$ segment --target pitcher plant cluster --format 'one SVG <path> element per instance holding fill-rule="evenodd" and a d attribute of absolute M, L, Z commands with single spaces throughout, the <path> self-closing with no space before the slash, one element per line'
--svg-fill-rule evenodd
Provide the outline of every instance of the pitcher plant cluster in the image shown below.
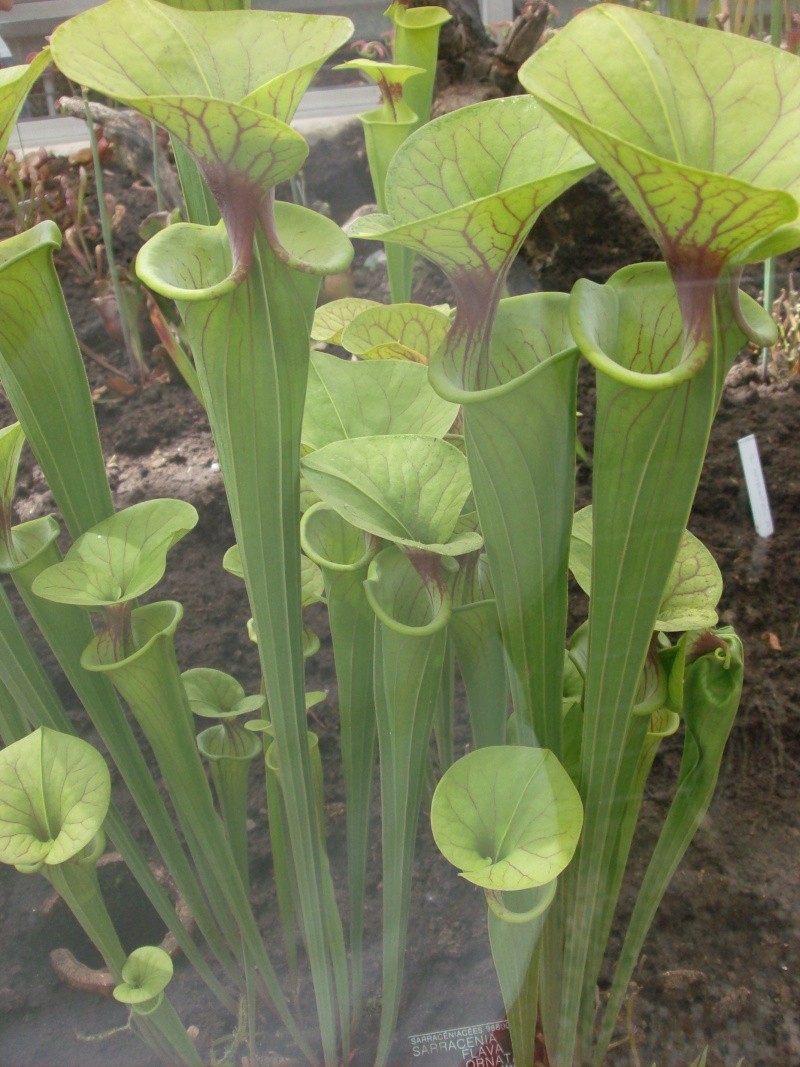
<path fill-rule="evenodd" d="M 165 573 L 169 549 L 199 521 L 191 503 L 157 498 L 114 512 L 83 366 L 52 263 L 60 233 L 47 221 L 0 244 L 0 381 L 19 421 L 0 430 L 0 562 L 57 658 L 196 920 L 198 939 L 188 936 L 112 799 L 107 761 L 79 736 L 0 591 L 0 859 L 50 879 L 101 951 L 137 1031 L 169 1064 L 202 1062 L 169 1000 L 170 961 L 149 945 L 126 956 L 107 913 L 94 869 L 109 837 L 208 988 L 244 1027 L 254 1057 L 258 1011 L 271 1011 L 309 1063 L 346 1064 L 354 1046 L 373 1048 L 376 1067 L 394 1063 L 418 819 L 429 806 L 436 843 L 458 873 L 485 893 L 489 939 L 519 1067 L 532 1064 L 538 1031 L 553 1067 L 601 1067 L 653 915 L 711 800 L 742 687 L 742 643 L 716 616 L 722 580 L 712 556 L 686 528 L 726 370 L 746 342 L 773 343 L 772 319 L 737 287 L 743 266 L 800 246 L 800 59 L 758 43 L 607 4 L 582 13 L 529 60 L 519 74 L 528 95 L 477 104 L 428 122 L 441 9 L 392 4 L 397 65 L 355 61 L 383 87 L 382 105 L 364 118 L 379 210 L 341 229 L 305 207 L 275 200 L 275 187 L 301 170 L 308 144 L 289 124 L 314 73 L 352 34 L 347 18 L 240 10 L 237 3 L 113 0 L 65 22 L 51 38 L 52 59 L 70 79 L 135 109 L 171 134 L 189 220 L 164 227 L 139 252 L 137 274 L 158 297 L 177 303 L 218 453 L 237 542 L 220 563 L 244 581 L 263 681 L 250 695 L 232 675 L 198 666 L 181 673 L 172 644 L 182 605 L 146 598 Z M 623 268 L 604 285 L 580 280 L 571 292 L 506 296 L 506 273 L 541 210 L 599 164 L 615 179 L 660 247 L 664 261 Z M 346 909 L 337 900 L 326 843 L 323 770 L 316 735 L 308 729 L 305 662 L 320 646 L 302 611 L 317 601 L 327 605 L 335 662 L 347 831 Z M 675 733 L 683 749 L 671 803 L 637 891 L 607 997 L 596 996 L 646 782 L 662 739 Z M 379 766 L 383 922 L 380 1021 L 365 1034 L 364 921 L 374 767 Z M 348 268 L 352 236 L 386 243 L 394 304 L 348 298 L 315 310 L 322 278 Z M 72 543 L 63 555 L 55 516 L 12 525 L 14 476 L 24 439 L 41 465 Z M 591 505 L 575 514 L 576 395 L 581 360 L 597 371 Z M 278 916 L 264 916 L 251 903 L 250 841 L 266 833 L 273 858 Z M 0 116 L 5 136 L 50 53 L 0 73 Z M 410 303 L 413 257 L 435 262 L 453 283 L 455 309 Z M 471 739 L 466 756 L 455 751 L 453 697 L 457 676 L 466 691 Z M 567 631 L 569 574 L 589 597 L 587 620 Z M 246 822 L 254 765 L 268 801 L 265 826 Z M 165 802 L 124 711 L 134 715 L 169 798 Z M 337 344 L 351 359 L 310 348 Z"/>

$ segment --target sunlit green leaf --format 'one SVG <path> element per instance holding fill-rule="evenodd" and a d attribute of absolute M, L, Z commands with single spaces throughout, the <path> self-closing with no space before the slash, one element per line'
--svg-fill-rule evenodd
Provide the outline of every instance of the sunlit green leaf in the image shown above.
<path fill-rule="evenodd" d="M 431 122 L 409 138 L 391 164 L 387 180 L 387 215 L 368 215 L 353 221 L 348 231 L 352 235 L 397 241 L 432 259 L 451 274 L 472 269 L 491 270 L 502 266 L 511 249 L 517 248 L 539 210 L 594 166 L 585 153 L 531 100 L 519 96 L 510 100 L 490 101 L 464 108 Z"/>
<path fill-rule="evenodd" d="M 794 248 L 800 241 L 797 226 L 787 227 L 797 216 L 800 191 L 800 158 L 793 135 L 800 98 L 800 58 L 732 33 L 720 35 L 699 27 L 617 5 L 603 4 L 576 17 L 520 69 L 520 81 L 616 180 L 659 243 L 666 259 L 677 271 L 716 272 L 723 261 L 750 262 L 769 254 Z"/>
<path fill-rule="evenodd" d="M 25 65 L 0 68 L 0 150 L 5 150 L 9 138 L 27 95 L 50 62 L 50 48 L 45 48 L 34 56 L 30 63 Z"/>
<path fill-rule="evenodd" d="M 363 359 L 377 360 L 390 359 L 402 359 L 426 364 L 435 351 L 441 346 L 450 328 L 450 317 L 436 309 L 417 304 L 397 304 L 393 305 L 380 305 L 364 310 L 347 326 L 342 335 L 341 344 L 349 351 Z"/>
<path fill-rule="evenodd" d="M 42 727 L 33 733 L 0 751 L 0 862 L 29 867 L 60 864 L 70 859 L 90 843 L 102 826 L 110 800 L 110 775 L 102 756 L 89 744 L 79 738 Z"/>
<path fill-rule="evenodd" d="M 117 513 L 78 538 L 70 548 L 63 561 L 47 569 L 35 580 L 33 588 L 37 595 L 59 602 L 95 607 L 130 601 L 145 593 L 163 577 L 166 567 L 166 556 L 171 547 L 194 527 L 199 519 L 196 509 L 182 500 L 155 499 L 133 505 Z"/>
<path fill-rule="evenodd" d="M 378 302 L 367 299 L 352 297 L 347 297 L 342 299 L 329 302 L 319 307 L 315 313 L 310 336 L 313 341 L 340 345 L 343 331 L 355 317 L 368 308 L 381 306 Z"/>
<path fill-rule="evenodd" d="M 264 11 L 182 11 L 148 0 L 110 0 L 107 4 L 91 9 L 61 25 L 53 36 L 54 57 L 60 69 L 78 81 L 140 106 L 145 99 L 176 101 L 182 97 L 236 102 L 289 122 L 310 80 L 328 56 L 348 40 L 353 25 L 345 18 Z"/>
<path fill-rule="evenodd" d="M 141 1004 L 160 995 L 173 977 L 173 964 L 169 954 L 159 947 L 143 946 L 133 951 L 128 957 L 122 969 L 123 982 L 117 985 L 113 990 L 113 997 L 123 1004 Z"/>
<path fill-rule="evenodd" d="M 496 746 L 476 750 L 459 760 L 445 773 L 435 792 L 431 810 L 432 833 L 440 850 L 467 880 L 488 889 L 508 891 L 532 888 L 552 881 L 568 865 L 576 847 L 582 824 L 582 806 L 577 790 L 551 751 L 528 747 Z"/>
<path fill-rule="evenodd" d="M 441 399 L 429 385 L 425 368 L 393 360 L 384 362 L 348 362 L 323 353 L 312 353 L 303 424 L 303 443 L 307 449 L 314 450 L 343 439 L 413 433 L 441 437 L 451 428 L 458 411 L 457 405 Z"/>
<path fill-rule="evenodd" d="M 355 526 L 401 545 L 446 555 L 456 555 L 479 548 L 482 542 L 478 534 L 470 532 L 459 534 L 455 526 L 471 488 L 466 458 L 451 445 L 437 438 L 402 435 L 381 437 L 365 437 L 335 442 L 313 453 L 303 461 L 304 475 L 321 498 Z"/>
<path fill-rule="evenodd" d="M 359 58 L 340 64 L 336 69 L 356 69 L 379 87 L 381 95 L 381 103 L 379 107 L 359 116 L 365 124 L 373 122 L 386 123 L 415 123 L 417 115 L 405 100 L 405 84 L 408 80 L 425 73 L 422 68 L 410 65 L 375 61 L 365 58 Z"/>
<path fill-rule="evenodd" d="M 63 23 L 53 35 L 54 58 L 66 76 L 129 105 L 166 129 L 184 144 L 197 163 L 225 221 L 233 252 L 235 281 L 249 270 L 255 219 L 270 219 L 269 190 L 298 171 L 309 150 L 303 138 L 288 126 L 304 92 L 317 70 L 350 36 L 353 23 L 343 18 L 258 11 L 214 11 L 180 10 L 147 0 L 112 0 Z"/>
<path fill-rule="evenodd" d="M 716 608 L 722 593 L 722 577 L 718 566 L 712 555 L 698 539 L 687 530 L 681 539 L 677 555 L 667 582 L 655 626 L 656 631 L 678 632 L 713 627 L 718 621 Z M 575 514 L 570 551 L 570 569 L 584 592 L 591 595 L 592 510 L 590 505 Z"/>
<path fill-rule="evenodd" d="M 224 672 L 210 668 L 195 668 L 184 672 L 181 677 L 192 712 L 198 716 L 224 719 L 233 718 L 262 709 L 266 699 L 260 695 L 246 696 L 244 689 L 234 677 Z"/>

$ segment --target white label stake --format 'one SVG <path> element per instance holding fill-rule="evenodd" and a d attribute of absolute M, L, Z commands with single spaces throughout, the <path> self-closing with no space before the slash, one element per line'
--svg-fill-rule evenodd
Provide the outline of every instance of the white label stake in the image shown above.
<path fill-rule="evenodd" d="M 774 532 L 774 527 L 767 490 L 764 478 L 755 435 L 751 434 L 737 441 L 756 533 L 763 538 L 769 538 Z"/>

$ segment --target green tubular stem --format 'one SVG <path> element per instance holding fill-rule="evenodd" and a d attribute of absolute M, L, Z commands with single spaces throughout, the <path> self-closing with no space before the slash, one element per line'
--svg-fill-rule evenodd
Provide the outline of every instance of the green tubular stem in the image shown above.
<path fill-rule="evenodd" d="M 52 251 L 61 244 L 61 236 L 53 225 L 45 222 L 27 234 L 4 244 L 0 273 L 0 378 L 73 537 L 109 516 L 114 509 L 102 457 L 89 387 L 52 258 Z M 15 673 L 15 687 L 22 690 L 17 703 L 34 722 L 72 733 L 69 722 L 35 658 L 19 633 L 3 593 L 2 624 L 3 638 L 13 641 L 10 657 L 3 656 L 3 665 Z M 107 820 L 112 838 L 164 920 L 170 926 L 213 991 L 226 1004 L 230 999 L 176 919 L 170 904 L 116 810 L 112 809 Z M 203 907 L 197 899 L 198 920 L 203 920 Z"/>
<path fill-rule="evenodd" d="M 258 240 L 251 273 L 238 289 L 215 302 L 181 304 L 219 456 L 258 637 L 263 677 L 275 735 L 288 768 L 284 795 L 293 859 L 297 871 L 300 911 L 313 981 L 326 1065 L 337 1063 L 336 999 L 324 902 L 319 898 L 326 893 L 325 860 L 316 831 L 311 776 L 307 745 L 300 589 L 300 556 L 298 523 L 300 438 L 309 356 L 308 337 L 320 279 L 282 265 L 263 240 Z"/>
<path fill-rule="evenodd" d="M 562 750 L 561 717 L 563 653 L 567 611 L 567 563 L 574 493 L 574 458 L 577 355 L 556 360 L 552 375 L 538 375 L 506 403 L 506 397 L 464 407 L 464 423 L 472 485 L 494 582 L 497 609 L 507 657 L 511 692 L 520 729 L 519 742 L 545 747 L 560 755 Z"/>
<path fill-rule="evenodd" d="M 248 785 L 250 766 L 249 761 L 226 759 L 224 757 L 211 762 L 210 767 L 212 779 L 219 805 L 220 813 L 245 892 L 249 895 L 250 886 L 248 852 L 247 813 Z"/>
<path fill-rule="evenodd" d="M 187 221 L 207 225 L 215 225 L 220 219 L 219 210 L 202 177 L 195 162 L 181 142 L 171 136 L 171 144 L 177 168 L 187 214 Z"/>
<path fill-rule="evenodd" d="M 613 862 L 618 832 L 614 820 L 622 817 L 624 795 L 630 783 L 623 780 L 628 722 L 667 576 L 689 516 L 724 375 L 721 365 L 729 365 L 741 335 L 731 330 L 724 353 L 719 346 L 695 378 L 667 391 L 636 390 L 602 374 L 598 376 L 596 437 L 594 451 L 594 505 L 593 582 L 589 621 L 589 653 L 584 704 L 581 781 L 585 812 L 583 836 L 576 857 L 564 878 L 567 894 L 563 977 L 557 1039 L 551 1041 L 557 1066 L 571 1065 L 576 1038 L 584 1048 L 592 1038 L 578 1034 L 578 1020 L 590 1017 L 584 999 L 593 997 L 597 975 L 593 962 L 603 954 L 598 939 L 603 915 L 602 896 L 608 886 L 604 873 Z M 654 279 L 651 266 L 626 275 L 631 283 L 649 285 Z"/>
<path fill-rule="evenodd" d="M 591 966 L 599 972 L 611 930 L 648 776 L 664 734 L 649 732 L 649 714 L 644 725 L 639 714 L 635 714 L 631 719 L 625 745 L 627 760 L 635 762 L 635 769 L 630 764 L 623 768 L 621 779 L 631 783 L 623 802 L 622 812 L 613 819 L 618 826 L 615 857 L 608 872 L 608 888 L 605 894 L 594 947 L 595 951 Z M 583 1048 L 584 1061 L 588 1062 L 592 1053 L 590 1035 L 594 1035 L 594 1023 L 596 1008 L 594 999 L 587 996 L 582 1007 L 583 1015 L 580 1025 L 580 1032 L 584 1040 L 590 1043 Z"/>
<path fill-rule="evenodd" d="M 351 573 L 325 572 L 328 611 L 337 680 L 340 721 L 340 739 L 345 787 L 350 941 L 354 1030 L 359 1021 L 363 1005 L 363 942 L 369 833 L 377 733 L 373 687 L 374 641 L 374 617 L 367 603 L 363 588 L 366 566 Z"/>
<path fill-rule="evenodd" d="M 415 128 L 415 122 L 399 122 L 383 121 L 373 118 L 374 112 L 361 116 L 370 174 L 377 203 L 382 212 L 386 211 L 385 190 L 386 174 L 390 163 L 397 150 Z M 383 244 L 386 257 L 391 303 L 405 303 L 411 300 L 414 253 L 408 248 L 387 242 Z M 408 85 L 404 85 L 404 92 L 408 93 Z"/>
<path fill-rule="evenodd" d="M 347 1062 L 350 1055 L 349 982 L 346 948 L 341 920 L 339 915 L 329 866 L 326 861 L 324 875 L 326 882 L 322 895 L 324 903 L 327 931 L 332 950 L 333 976 L 336 987 L 340 1016 L 339 1022 L 342 1039 L 342 1061 Z M 312 771 L 316 817 L 316 831 L 324 855 L 324 781 L 321 755 L 319 749 L 319 739 L 313 731 L 307 731 L 307 740 Z M 273 772 L 283 795 L 285 777 L 281 773 L 279 745 L 274 741 L 266 754 L 267 771 Z"/>
<path fill-rule="evenodd" d="M 668 393 L 646 393 L 636 427 L 647 432 L 649 443 L 643 463 L 605 442 L 605 428 L 619 390 L 601 377 L 598 381 L 598 419 L 595 439 L 593 581 L 589 620 L 589 656 L 584 703 L 581 785 L 585 808 L 584 834 L 575 860 L 566 877 L 570 898 L 567 926 L 558 1063 L 570 1064 L 577 1017 L 572 1016 L 582 998 L 573 986 L 577 984 L 588 998 L 598 976 L 588 962 L 603 949 L 596 943 L 608 870 L 616 837 L 615 819 L 621 815 L 629 782 L 623 780 L 628 722 L 663 590 L 693 498 L 710 425 L 707 398 L 696 380 Z M 694 471 L 679 479 L 675 473 L 682 445 L 697 457 Z M 700 424 L 699 440 L 686 441 Z M 615 546 L 626 543 L 624 558 Z M 619 479 L 620 468 L 626 470 L 626 479 Z"/>
<path fill-rule="evenodd" d="M 62 558 L 55 541 L 59 530 L 53 518 L 37 520 L 48 527 L 51 535 L 38 554 L 16 567 L 11 574 L 16 586 L 38 628 L 47 641 L 125 781 L 178 888 L 186 900 L 201 932 L 216 956 L 232 977 L 236 975 L 235 961 L 227 949 L 177 837 L 173 824 L 109 680 L 101 675 L 85 671 L 80 665 L 81 654 L 92 639 L 93 633 L 88 616 L 79 608 L 50 601 L 34 595 L 30 588 L 38 574 Z M 147 863 L 137 862 L 137 868 L 150 884 L 148 896 L 155 890 L 158 900 L 155 906 L 203 979 L 228 1008 L 234 1010 L 234 1002 L 217 980 L 175 914 L 168 898 L 156 881 Z M 68 722 L 64 715 L 57 729 L 64 729 Z"/>
<path fill-rule="evenodd" d="M 715 663 L 710 655 L 694 664 L 696 670 L 688 677 L 684 695 L 685 736 L 677 789 L 643 879 L 626 934 L 591 1062 L 596 1067 L 602 1063 L 612 1036 L 615 1023 L 646 937 L 661 901 L 677 868 L 707 811 L 714 793 L 724 749 L 739 706 L 742 680 L 742 644 L 734 637 L 734 654 L 731 664 Z M 726 681 L 714 700 L 709 695 L 708 674 L 717 670 Z"/>
<path fill-rule="evenodd" d="M 363 582 L 366 572 L 365 568 L 350 574 L 325 574 L 329 618 L 336 670 L 340 718 L 340 737 L 345 785 L 351 966 L 354 1028 L 360 1019 L 363 994 L 363 942 L 372 786 L 375 767 L 377 730 L 373 687 L 374 657 L 374 620 L 364 595 Z"/>
<path fill-rule="evenodd" d="M 126 960 L 126 955 L 103 901 L 94 863 L 77 864 L 69 862 L 41 870 L 71 910 L 76 919 L 100 952 L 116 983 L 122 982 L 121 972 Z"/>
<path fill-rule="evenodd" d="M 163 188 L 161 179 L 160 156 L 160 148 L 158 136 L 158 127 L 151 119 L 150 123 L 151 141 L 151 149 L 153 160 L 153 176 L 156 195 L 156 206 L 157 212 L 162 213 L 166 210 Z"/>
<path fill-rule="evenodd" d="M 638 772 L 644 749 L 648 723 L 646 718 L 631 715 L 624 742 L 618 781 L 619 785 L 613 800 L 610 821 L 615 830 L 615 840 L 609 856 L 608 866 L 604 872 L 605 888 L 601 896 L 587 964 L 587 973 L 595 976 L 590 990 L 587 981 L 582 998 L 579 1025 L 579 1039 L 582 1043 L 581 1053 L 586 1063 L 591 1053 L 591 1039 L 594 1032 L 596 1009 L 596 999 L 594 995 L 595 980 L 600 971 L 611 930 L 641 801 L 641 790 L 637 792 L 639 785 Z"/>
<path fill-rule="evenodd" d="M 464 429 L 473 490 L 491 569 L 501 630 L 508 660 L 512 696 L 520 725 L 525 727 L 519 742 L 543 746 L 560 755 L 562 747 L 561 733 L 563 653 L 567 611 L 567 566 L 574 496 L 578 350 L 563 347 L 553 336 L 554 350 L 524 354 L 522 358 L 535 363 L 522 373 L 504 367 L 501 357 L 490 351 L 488 356 L 493 380 L 503 383 L 481 391 L 460 388 L 445 376 L 445 365 L 456 361 L 445 349 L 431 363 L 431 383 L 444 398 L 464 405 Z M 507 307 L 529 307 L 532 324 L 539 313 L 548 314 L 554 335 L 561 335 L 566 317 L 566 300 L 557 294 L 538 294 L 526 304 L 503 302 Z"/>
<path fill-rule="evenodd" d="M 350 972 L 347 956 L 347 949 L 342 921 L 338 908 L 330 866 L 325 850 L 321 801 L 320 808 L 320 850 L 323 857 L 324 869 L 323 873 L 324 879 L 322 895 L 326 922 L 327 934 L 331 948 L 333 977 L 337 994 L 342 1051 L 342 1062 L 346 1063 L 350 1060 L 351 1046 L 351 1016 Z M 320 781 L 322 777 L 321 757 L 318 753 Z"/>
<path fill-rule="evenodd" d="M 534 1062 L 542 940 L 545 918 L 554 898 L 557 879 L 548 886 L 511 895 L 524 898 L 523 910 L 510 911 L 504 904 L 492 901 L 487 893 L 488 911 L 488 929 L 493 959 L 508 1017 L 515 1062 L 530 1064 Z"/>
<path fill-rule="evenodd" d="M 351 1024 L 350 1013 L 351 1007 L 350 978 L 344 929 L 336 900 L 333 881 L 330 871 L 329 862 L 325 856 L 324 861 L 326 865 L 324 890 L 323 891 L 327 930 L 333 959 L 333 975 L 338 997 L 342 1052 L 342 1062 L 349 1062 L 351 1054 Z"/>
<path fill-rule="evenodd" d="M 100 952 L 114 979 L 119 983 L 126 956 L 112 923 L 101 894 L 94 863 L 80 865 L 67 863 L 42 871 L 66 903 L 81 926 Z M 146 1042 L 158 1051 L 167 1052 L 170 1061 L 193 1067 L 202 1067 L 202 1061 L 169 1001 L 165 997 L 156 1011 L 138 1021 L 138 1028 Z"/>
<path fill-rule="evenodd" d="M 43 222 L 32 230 L 3 242 L 0 258 L 0 379 L 73 538 L 109 516 L 113 509 L 87 378 L 53 262 L 53 249 L 60 247 L 61 235 L 53 222 Z"/>
<path fill-rule="evenodd" d="M 244 943 L 261 976 L 267 995 L 293 1039 L 310 1059 L 312 1054 L 291 1015 L 251 911 L 224 829 L 215 809 L 207 779 L 196 746 L 192 718 L 176 659 L 172 636 L 183 612 L 176 602 L 160 602 L 133 611 L 132 623 L 139 650 L 122 661 L 108 661 L 101 640 L 92 641 L 84 653 L 81 664 L 88 670 L 106 673 L 133 712 L 154 752 L 193 857 L 198 866 L 213 911 L 234 954 Z"/>
<path fill-rule="evenodd" d="M 374 615 L 367 601 L 363 584 L 374 551 L 366 546 L 360 553 L 361 533 L 350 553 L 341 543 L 325 544 L 318 531 L 324 534 L 326 524 L 333 524 L 334 533 L 348 525 L 334 512 L 322 503 L 312 506 L 304 515 L 301 524 L 302 549 L 322 568 L 337 682 L 340 726 L 340 740 L 345 788 L 350 952 L 351 958 L 352 1028 L 357 1031 L 363 1007 L 363 941 L 370 818 L 376 746 L 376 724 L 373 682 L 374 666 Z M 335 548 L 339 550 L 335 559 L 329 557 Z M 320 554 L 324 544 L 328 551 L 327 555 Z"/>
<path fill-rule="evenodd" d="M 536 1035 L 538 1015 L 539 983 L 541 964 L 541 926 L 533 922 L 526 927 L 514 926 L 498 918 L 490 909 L 488 921 L 493 960 L 509 1024 L 514 1062 L 526 1064 L 535 1062 Z"/>
<path fill-rule="evenodd" d="M 248 1049 L 251 1060 L 256 1054 L 256 1041 L 257 995 L 257 985 L 254 980 L 255 974 L 254 968 L 248 965 L 246 969 L 246 994 L 248 1037 Z M 247 949 L 243 940 L 242 945 L 242 955 L 246 956 Z"/>
<path fill-rule="evenodd" d="M 337 949 L 329 936 L 331 911 L 324 898 L 331 892 L 325 876 L 326 862 L 315 827 L 314 799 L 307 746 L 300 588 L 300 561 L 298 528 L 300 435 L 309 357 L 308 338 L 320 277 L 292 269 L 272 252 L 264 238 L 258 236 L 251 271 L 240 287 L 214 300 L 198 300 L 193 274 L 178 303 L 195 353 L 198 375 L 220 458 L 259 645 L 265 688 L 276 739 L 288 769 L 284 793 L 293 860 L 296 865 L 301 918 L 315 992 L 325 1062 L 337 1062 L 337 993 L 332 969 Z M 301 209 L 278 205 L 284 226 L 307 241 L 304 227 L 317 218 L 313 250 L 320 248 L 318 217 Z M 332 270 L 343 269 L 352 250 L 337 231 L 339 242 L 324 266 Z M 173 288 L 168 255 L 160 260 L 162 271 L 154 283 L 161 292 L 165 281 Z M 339 1005 L 339 1017 L 349 1018 L 349 1010 Z"/>
<path fill-rule="evenodd" d="M 203 399 L 193 362 L 175 335 L 171 333 L 167 339 L 169 343 L 164 345 L 167 353 L 187 386 L 193 394 L 202 408 Z M 164 327 L 169 330 L 169 326 Z"/>
<path fill-rule="evenodd" d="M 169 1063 L 176 1062 L 184 1064 L 188 1067 L 201 1067 L 202 1061 L 168 998 L 164 996 L 157 1008 L 145 1017 L 135 1016 L 133 1021 L 136 1030 L 142 1033 L 148 1043 Z"/>
<path fill-rule="evenodd" d="M 267 761 L 265 752 L 265 783 L 270 844 L 278 905 L 278 911 L 288 966 L 290 987 L 295 988 L 298 980 L 297 923 L 297 913 L 296 904 L 299 894 L 289 841 L 288 828 L 282 794 L 276 774 Z"/>
<path fill-rule="evenodd" d="M 0 681 L 8 691 L 17 708 L 33 727 L 43 726 L 69 733 L 74 733 L 61 703 L 35 654 L 21 631 L 5 589 L 0 583 Z"/>
<path fill-rule="evenodd" d="M 550 748 L 560 759 L 563 749 L 562 731 L 563 661 L 567 616 L 568 560 L 574 498 L 578 350 L 572 347 L 567 326 L 567 300 L 559 294 L 538 294 L 533 297 L 512 299 L 500 303 L 495 327 L 518 309 L 531 320 L 526 333 L 538 341 L 516 351 L 506 365 L 503 348 L 489 339 L 482 341 L 483 379 L 496 383 L 491 388 L 474 389 L 452 377 L 455 367 L 468 367 L 467 354 L 444 347 L 431 362 L 431 384 L 444 398 L 464 405 L 464 430 L 473 489 L 490 567 L 512 698 L 517 717 L 518 742 Z M 544 1001 L 557 1002 L 563 926 L 563 906 L 560 898 L 550 911 L 542 942 L 543 970 L 550 980 L 541 987 Z"/>
<path fill-rule="evenodd" d="M 131 832 L 113 804 L 104 823 L 110 839 L 164 923 L 173 935 L 188 960 L 198 975 L 217 999 L 233 1016 L 236 1012 L 236 1002 L 227 988 L 212 971 L 203 953 L 196 945 L 181 923 L 177 921 L 174 906 L 158 881 Z M 203 926 L 198 921 L 197 926 L 201 933 L 213 922 L 210 915 L 206 918 L 208 907 L 196 887 L 196 879 L 182 879 L 182 889 L 170 866 L 170 873 L 191 910 L 191 900 L 197 898 L 203 917 Z M 214 940 L 219 942 L 224 964 L 230 958 L 221 941 L 221 935 L 214 930 Z M 188 896 L 184 890 L 190 886 Z"/>
<path fill-rule="evenodd" d="M 6 747 L 26 736 L 29 731 L 28 721 L 19 709 L 7 686 L 0 679 L 0 739 Z"/>
<path fill-rule="evenodd" d="M 443 24 L 450 21 L 451 17 L 444 8 L 410 9 L 403 7 L 395 20 L 394 51 L 394 63 L 420 67 L 426 72 L 410 79 L 404 88 L 404 99 L 418 117 L 413 129 L 417 128 L 430 120 L 437 63 L 440 31 Z"/>
<path fill-rule="evenodd" d="M 454 644 L 449 636 L 448 639 L 441 684 L 434 719 L 434 734 L 440 774 L 444 773 L 454 762 L 454 699 L 455 667 Z"/>
<path fill-rule="evenodd" d="M 451 632 L 460 674 L 465 687 L 473 738 L 475 747 L 485 747 L 505 744 L 506 738 L 506 724 L 508 705 L 508 686 L 504 653 L 495 601 L 483 601 L 455 608 L 451 620 Z"/>
<path fill-rule="evenodd" d="M 413 275 L 415 256 L 413 252 L 401 246 L 385 243 L 384 248 L 386 259 L 390 298 L 392 303 L 399 303 L 408 302 L 412 299 L 413 285 Z"/>
<path fill-rule="evenodd" d="M 430 737 L 441 684 L 447 645 L 448 611 L 439 613 L 438 629 L 431 624 L 421 628 L 415 637 L 408 625 L 392 626 L 378 616 L 375 621 L 375 695 L 380 763 L 382 817 L 383 896 L 383 998 L 375 1067 L 384 1067 L 389 1062 L 400 1002 L 414 850 Z M 371 579 L 365 584 L 371 604 L 375 597 L 370 591 Z"/>
<path fill-rule="evenodd" d="M 506 662 L 493 586 L 485 556 L 475 554 L 460 561 L 460 568 L 453 584 L 454 608 L 450 626 L 450 632 L 461 677 L 465 688 L 475 748 L 505 745 L 509 698 Z"/>
<path fill-rule="evenodd" d="M 0 586 L 0 682 L 19 709 L 24 709 L 25 715 L 34 727 L 45 726 L 69 734 L 75 731 L 41 665 L 21 632 L 4 590 Z M 176 919 L 173 905 L 154 876 L 139 847 L 113 802 L 107 814 L 105 824 L 110 838 L 165 923 L 173 932 L 200 975 L 222 1003 L 233 1010 L 232 998 L 211 971 L 199 951 Z M 189 884 L 187 900 L 196 895 Z"/>

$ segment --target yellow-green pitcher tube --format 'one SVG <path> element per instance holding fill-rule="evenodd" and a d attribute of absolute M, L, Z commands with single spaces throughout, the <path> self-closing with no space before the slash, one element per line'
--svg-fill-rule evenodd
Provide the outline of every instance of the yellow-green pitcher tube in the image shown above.
<path fill-rule="evenodd" d="M 242 951 L 244 969 L 258 968 L 265 992 L 298 1046 L 308 1055 L 310 1051 L 291 1014 L 262 941 L 221 822 L 214 807 L 209 785 L 196 745 L 192 716 L 176 659 L 173 636 L 184 612 L 181 605 L 169 600 L 134 609 L 130 620 L 136 652 L 122 659 L 113 659 L 112 644 L 101 635 L 93 640 L 83 654 L 82 665 L 88 670 L 106 673 L 136 717 L 152 747 L 213 910 L 234 955 Z"/>
<path fill-rule="evenodd" d="M 0 380 L 73 538 L 112 514 L 113 508 L 86 372 L 54 265 L 53 252 L 61 246 L 61 235 L 55 223 L 48 221 L 0 244 Z"/>
<path fill-rule="evenodd" d="M 80 656 L 93 635 L 88 615 L 80 608 L 42 598 L 32 592 L 31 586 L 39 574 L 62 559 L 57 543 L 59 528 L 55 518 L 49 516 L 15 527 L 17 540 L 28 546 L 28 553 L 10 571 L 14 583 L 38 627 L 50 646 L 108 750 L 148 826 L 150 832 L 180 891 L 185 897 L 199 928 L 223 965 L 230 968 L 233 962 L 222 941 L 217 925 L 209 911 L 173 826 L 172 818 L 166 809 L 110 682 L 104 675 L 84 670 L 80 665 Z M 175 914 L 173 907 L 138 850 L 132 849 L 133 841 L 127 832 L 120 836 L 116 811 L 112 838 L 166 924 L 209 986 L 222 1001 L 233 1007 L 231 998 L 213 974 Z"/>

